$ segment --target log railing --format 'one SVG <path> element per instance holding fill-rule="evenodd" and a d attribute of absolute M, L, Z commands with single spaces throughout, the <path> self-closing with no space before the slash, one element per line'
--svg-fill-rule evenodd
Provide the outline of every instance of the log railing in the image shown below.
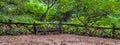
<path fill-rule="evenodd" d="M 87 27 L 85 25 L 80 25 L 80 24 L 70 24 L 70 23 L 64 23 L 60 21 L 60 22 L 57 23 L 54 23 L 54 22 L 41 22 L 41 23 L 35 23 L 35 22 L 34 23 L 20 23 L 20 22 L 13 22 L 10 20 L 8 22 L 0 22 L 0 24 L 5 24 L 8 25 L 10 30 L 13 28 L 12 25 L 16 25 L 17 27 L 18 25 L 26 25 L 26 28 L 27 26 L 32 25 L 33 27 L 32 28 L 34 31 L 35 34 L 37 34 L 37 26 L 44 25 L 44 24 L 52 24 L 53 25 L 53 24 L 56 24 L 58 27 L 57 30 L 60 30 L 62 33 L 64 26 L 66 25 L 66 26 L 74 26 L 76 29 L 79 30 L 79 27 Z M 95 29 L 104 29 L 103 31 L 104 32 L 105 29 L 108 29 L 109 30 L 109 29 L 113 31 L 110 32 L 112 33 L 112 37 L 115 37 L 116 34 L 115 34 L 116 33 L 116 30 L 118 31 L 118 30 L 120 30 L 120 28 L 116 28 L 116 26 L 115 25 L 112 25 L 112 27 L 111 28 L 107 28 L 107 27 L 96 27 L 96 26 L 87 26 L 88 28 L 95 28 Z M 120 36 L 119 33 L 118 36 Z M 117 37 L 120 38 L 120 37 Z M 30 29 L 30 28 L 29 29 Z M 68 28 L 67 28 L 68 29 Z M 31 30 L 30 30 L 31 31 Z M 119 32 L 120 33 L 120 32 Z"/>

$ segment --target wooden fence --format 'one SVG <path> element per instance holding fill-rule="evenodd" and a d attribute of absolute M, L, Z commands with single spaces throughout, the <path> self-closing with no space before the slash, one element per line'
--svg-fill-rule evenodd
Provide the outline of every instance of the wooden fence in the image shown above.
<path fill-rule="evenodd" d="M 61 22 L 59 23 L 46 22 L 37 23 L 33 22 L 35 23 L 23 23 L 17 22 L 13 22 L 10 20 L 7 22 L 0 22 L 1 26 L 0 24 L 1 27 L 3 23 L 4 24 L 8 26 L 10 31 L 11 29 L 12 31 L 13 26 L 11 25 L 16 25 L 18 27 L 16 28 L 23 26 L 27 28 L 28 28 L 29 31 L 33 33 L 36 34 L 39 32 L 50 32 L 59 31 L 61 34 L 62 30 L 60 29 L 62 29 L 61 25 L 62 27 Z M 48 27 L 47 28 L 49 29 L 45 29 L 42 27 L 37 27 L 40 26 L 47 24 L 55 25 L 56 23 L 57 27 L 56 27 L 53 29 L 52 29 Z M 29 28 L 31 27 L 27 27 L 31 25 L 33 27 Z M 39 29 L 38 30 L 38 28 L 39 28 Z M 33 29 L 33 32 L 32 31 Z"/>
<path fill-rule="evenodd" d="M 112 37 L 115 38 L 115 35 L 116 31 L 120 31 L 120 29 L 120 28 L 116 28 L 115 24 L 114 26 L 113 24 L 111 28 L 109 27 L 110 28 L 106 27 L 102 27 L 92 26 L 88 26 L 77 24 L 63 24 L 62 22 L 62 25 L 67 25 L 68 27 L 68 25 L 76 27 L 76 28 L 81 27 L 93 28 L 98 29 L 103 29 L 105 30 L 101 30 L 104 31 L 106 30 L 104 29 L 108 29 L 109 31 L 109 29 L 113 31 L 110 32 L 112 33 Z M 120 32 L 119 32 L 118 36 L 120 36 Z M 120 38 L 120 37 L 117 37 L 119 38 Z"/>
<path fill-rule="evenodd" d="M 65 25 L 67 26 L 73 26 L 78 29 L 78 27 L 98 28 L 97 29 L 111 29 L 112 30 L 112 37 L 115 37 L 116 30 L 120 30 L 120 28 L 116 28 L 116 26 L 115 25 L 112 25 L 112 27 L 111 28 L 108 28 L 107 27 L 105 28 L 106 27 L 86 26 L 86 25 L 80 25 L 80 24 L 69 24 L 69 23 L 63 23 L 61 21 L 57 23 L 53 23 L 53 22 L 41 22 L 41 23 L 36 23 L 34 22 L 34 23 L 20 23 L 20 22 L 13 22 L 10 20 L 8 22 L 0 22 L 0 24 L 5 24 L 8 25 L 8 26 L 10 30 L 13 28 L 12 25 L 15 25 L 19 27 L 20 25 L 25 27 L 28 28 L 28 30 L 32 32 L 30 29 L 33 29 L 34 31 L 33 32 L 34 34 L 37 34 L 38 32 L 37 26 L 39 26 L 39 25 L 52 24 L 53 25 L 53 24 L 56 24 L 58 27 L 56 27 L 56 29 L 54 28 L 54 30 L 59 31 L 60 33 L 62 33 L 64 27 L 61 27 Z M 30 25 L 32 26 L 32 28 L 27 27 Z M 50 31 L 53 30 L 52 28 L 51 30 L 47 30 L 49 32 Z M 1 25 L 2 26 L 2 25 Z M 42 27 L 41 27 L 42 28 Z M 50 28 L 49 29 L 50 29 Z M 54 32 L 54 31 L 53 32 Z M 119 34 L 118 35 L 119 35 Z M 119 38 L 120 38 L 120 37 Z"/>

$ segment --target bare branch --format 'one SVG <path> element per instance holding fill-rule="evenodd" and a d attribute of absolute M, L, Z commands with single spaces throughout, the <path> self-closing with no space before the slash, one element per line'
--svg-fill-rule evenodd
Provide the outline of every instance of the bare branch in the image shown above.
<path fill-rule="evenodd" d="M 48 6 L 46 11 L 45 12 L 40 18 L 43 18 L 40 20 L 43 20 L 46 16 L 50 8 L 51 8 L 56 4 L 57 0 L 53 0 L 55 1 L 51 4 L 53 5 L 50 5 L 50 1 L 48 0 Z"/>

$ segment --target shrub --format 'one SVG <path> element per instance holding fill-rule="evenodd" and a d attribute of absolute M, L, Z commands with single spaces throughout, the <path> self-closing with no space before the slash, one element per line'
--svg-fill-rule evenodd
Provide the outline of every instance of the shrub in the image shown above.
<path fill-rule="evenodd" d="M 0 35 L 4 35 L 5 33 L 6 32 L 2 29 L 0 29 Z"/>
<path fill-rule="evenodd" d="M 17 31 L 13 30 L 7 30 L 5 33 L 8 35 L 17 35 L 19 33 Z"/>

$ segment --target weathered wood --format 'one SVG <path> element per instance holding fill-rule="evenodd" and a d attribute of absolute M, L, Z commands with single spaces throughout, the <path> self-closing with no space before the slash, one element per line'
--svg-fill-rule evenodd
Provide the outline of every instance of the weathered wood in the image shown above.
<path fill-rule="evenodd" d="M 112 28 L 105 27 L 101 27 L 91 26 L 87 26 L 88 27 L 90 28 L 94 28 L 103 29 L 114 29 Z M 75 24 L 61 24 L 63 25 L 67 25 L 76 26 L 76 25 L 80 27 L 85 27 L 87 27 L 86 26 L 84 26 L 85 25 Z M 120 30 L 120 28 L 115 28 L 116 30 Z"/>
<path fill-rule="evenodd" d="M 35 34 L 37 34 L 37 30 L 35 22 L 33 25 L 34 33 Z"/>
<path fill-rule="evenodd" d="M 76 26 L 82 27 L 86 27 L 85 25 L 75 24 L 62 23 L 61 21 L 61 25 L 65 25 Z M 40 23 L 35 23 L 35 25 L 48 24 L 59 24 L 59 23 L 47 22 L 42 22 Z M 94 28 L 103 29 L 112 29 L 114 28 L 102 27 L 90 26 L 86 26 L 90 28 Z M 15 24 L 28 25 L 33 25 L 33 23 L 21 23 L 17 22 L 19 23 L 11 22 L 11 24 Z M 0 23 L 5 24 L 10 24 L 7 22 L 0 22 Z M 120 28 L 115 28 L 116 30 L 120 30 Z"/>
<path fill-rule="evenodd" d="M 8 24 L 9 28 L 9 30 L 12 30 L 12 23 L 11 25 L 12 21 L 13 20 L 9 20 Z"/>
<path fill-rule="evenodd" d="M 77 25 L 75 26 L 76 28 L 77 31 L 79 29 Z"/>
<path fill-rule="evenodd" d="M 62 21 L 60 19 L 59 23 L 59 27 L 58 30 L 59 30 L 61 34 L 62 32 Z"/>
<path fill-rule="evenodd" d="M 112 35 L 113 38 L 115 38 L 115 29 L 116 31 L 115 26 L 113 23 Z"/>
<path fill-rule="evenodd" d="M 29 23 L 17 22 L 11 22 L 11 24 L 15 24 L 16 26 L 16 24 L 25 25 L 33 25 L 33 23 Z M 35 23 L 35 25 L 47 24 L 57 24 L 59 23 L 49 22 L 42 22 L 40 23 Z M 10 24 L 7 22 L 0 22 L 0 23 L 5 24 Z"/>

